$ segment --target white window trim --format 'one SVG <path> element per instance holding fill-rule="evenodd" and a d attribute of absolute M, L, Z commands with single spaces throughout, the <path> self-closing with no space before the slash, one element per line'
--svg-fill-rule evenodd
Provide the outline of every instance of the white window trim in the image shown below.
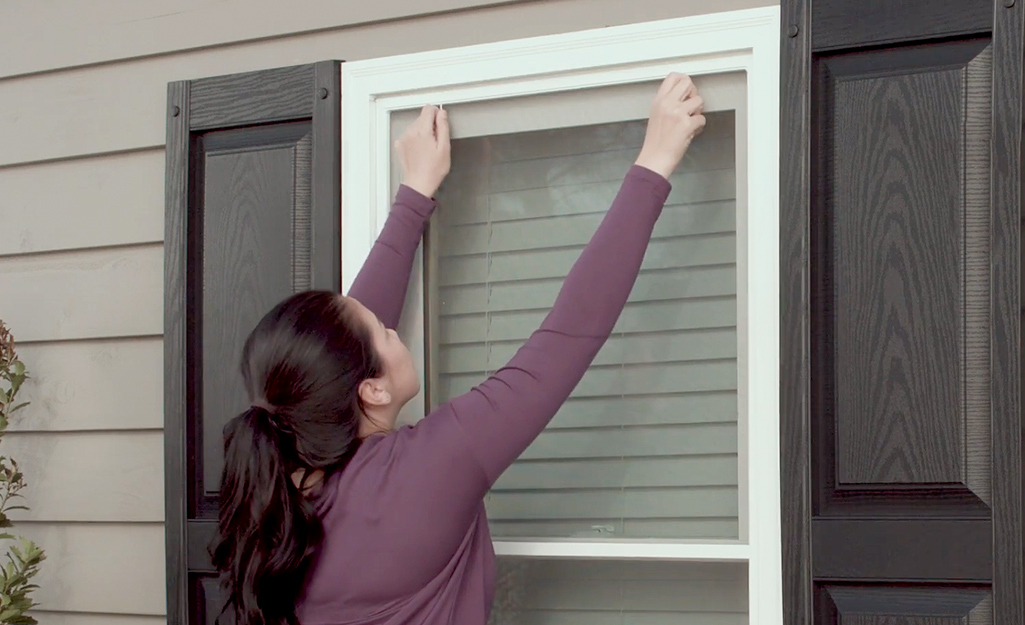
<path fill-rule="evenodd" d="M 747 284 L 741 317 L 746 319 L 748 354 L 744 367 L 748 419 L 740 440 L 748 452 L 742 469 L 740 511 L 750 524 L 741 523 L 741 541 L 583 541 L 577 540 L 495 541 L 496 553 L 511 556 L 749 562 L 749 613 L 752 624 L 782 625 L 779 429 L 779 218 L 778 213 L 779 7 L 767 7 L 345 63 L 342 67 L 342 285 L 347 292 L 385 222 L 391 199 L 390 112 L 433 104 L 451 104 L 656 80 L 673 70 L 694 76 L 742 70 L 747 73 L 747 189 L 738 189 L 748 197 L 746 240 L 737 256 L 747 259 Z"/>
<path fill-rule="evenodd" d="M 517 557 L 626 560 L 667 560 L 701 562 L 750 561 L 750 546 L 735 541 L 695 542 L 651 540 L 611 540 L 605 541 L 559 540 L 546 542 L 528 541 L 508 541 L 496 542 L 496 555 Z"/>

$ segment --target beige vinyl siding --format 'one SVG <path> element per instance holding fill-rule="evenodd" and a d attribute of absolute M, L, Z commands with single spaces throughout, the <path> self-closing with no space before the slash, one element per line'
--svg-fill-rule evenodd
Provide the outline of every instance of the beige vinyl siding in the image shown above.
<path fill-rule="evenodd" d="M 770 4 L 773 0 L 726 0 L 713 6 L 699 0 L 551 0 L 545 1 L 449 0 L 342 3 L 318 0 L 294 6 L 265 0 L 217 3 L 192 0 L 172 6 L 152 0 L 101 0 L 76 8 L 19 0 L 0 5 L 0 210 L 0 317 L 12 326 L 34 378 L 25 386 L 25 399 L 34 402 L 13 425 L 7 449 L 25 465 L 31 511 L 19 518 L 18 530 L 39 541 L 49 552 L 37 595 L 41 625 L 156 625 L 165 613 L 162 444 L 163 188 L 166 88 L 167 82 L 330 59 L 357 59 Z"/>
<path fill-rule="evenodd" d="M 12 164 L 163 146 L 165 126 L 166 85 L 169 81 L 240 72 L 328 59 L 357 60 L 432 49 L 670 18 L 701 13 L 776 4 L 765 0 L 723 0 L 713 5 L 699 0 L 674 1 L 666 0 L 551 0 L 364 26 L 357 29 L 328 30 L 240 45 L 195 50 L 179 54 L 148 57 L 66 71 L 11 78 L 0 82 L 0 102 L 4 103 L 0 127 L 0 166 Z"/>
<path fill-rule="evenodd" d="M 163 240 L 164 182 L 164 153 L 162 146 L 143 151 L 0 169 L 0 211 L 5 217 L 0 231 L 0 255 L 143 243 L 159 243 Z"/>
<path fill-rule="evenodd" d="M 163 347 L 162 336 L 131 338 L 118 338 L 83 341 L 50 341 L 22 345 L 19 349 L 22 358 L 32 365 L 32 379 L 25 391 L 33 401 L 31 408 L 23 411 L 11 425 L 11 430 L 38 432 L 110 430 L 161 430 L 163 426 Z"/>
<path fill-rule="evenodd" d="M 301 6 L 284 10 L 278 0 L 179 0 L 172 5 L 163 0 L 113 0 L 65 5 L 49 2 L 11 0 L 0 5 L 0 57 L 6 60 L 0 68 L 1 77 L 166 53 L 284 36 L 318 30 L 337 30 L 361 25 L 483 7 L 530 1 L 524 0 L 389 0 L 381 2 L 355 2 L 332 0 L 304 0 Z"/>
<path fill-rule="evenodd" d="M 19 254 L 5 248 L 0 260 L 0 315 L 13 328 L 32 377 L 25 387 L 25 398 L 32 403 L 13 424 L 4 449 L 21 462 L 27 480 L 29 511 L 14 513 L 18 531 L 45 547 L 48 557 L 39 579 L 40 622 L 44 624 L 108 619 L 107 615 L 127 615 L 125 623 L 162 620 L 165 612 L 162 397 L 162 247 L 159 240 L 130 245 L 98 247 L 96 238 L 106 231 L 118 232 L 117 212 L 107 211 L 117 200 L 118 180 L 95 188 L 111 191 L 98 205 L 80 204 L 75 210 L 91 212 L 97 221 L 84 220 L 90 227 L 64 228 L 59 215 L 27 208 L 17 212 L 26 236 L 38 241 L 54 231 L 65 235 L 53 238 L 73 249 L 72 233 L 95 237 L 75 249 Z M 23 172 L 31 185 L 35 170 L 88 163 L 84 160 L 0 170 L 5 182 L 18 180 L 12 173 Z M 54 178 L 40 187 L 40 195 L 52 194 L 66 180 L 73 183 L 84 178 Z M 63 190 L 71 200 L 74 187 Z M 27 184 L 20 181 L 5 189 Z"/>
<path fill-rule="evenodd" d="M 163 471 L 163 436 L 160 430 L 136 431 L 101 431 L 11 433 L 5 443 L 5 452 L 14 456 L 26 474 L 31 475 L 34 493 L 46 493 L 45 497 L 35 496 L 29 511 L 14 511 L 11 516 L 15 521 L 66 522 L 143 522 L 160 523 L 164 521 Z"/>
<path fill-rule="evenodd" d="M 0 293 L 18 294 L 16 298 L 5 298 L 3 316 L 19 341 L 30 342 L 97 339 L 161 335 L 163 326 L 163 251 L 160 242 L 136 245 L 0 257 Z"/>
<path fill-rule="evenodd" d="M 37 611 L 35 615 L 39 622 L 48 625 L 164 625 L 166 621 L 165 616 L 118 615 L 120 614 L 97 613 L 92 614 L 63 612 Z"/>
<path fill-rule="evenodd" d="M 141 616 L 161 616 L 165 614 L 164 533 L 163 523 L 23 523 L 18 526 L 17 531 L 47 548 L 48 559 L 37 580 L 41 587 L 37 597 L 45 611 L 81 614 L 123 614 Z M 46 621 L 41 621 L 41 625 L 52 625 Z"/>
<path fill-rule="evenodd" d="M 39 622 L 48 625 L 164 625 L 166 621 L 165 616 L 118 615 L 120 614 L 97 613 L 92 614 L 63 612 L 36 611 L 35 615 Z"/>

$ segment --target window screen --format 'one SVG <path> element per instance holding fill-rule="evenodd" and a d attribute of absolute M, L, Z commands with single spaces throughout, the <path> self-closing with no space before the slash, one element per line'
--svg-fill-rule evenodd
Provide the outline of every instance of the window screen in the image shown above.
<path fill-rule="evenodd" d="M 744 78 L 723 75 L 702 90 L 711 104 L 706 131 L 695 141 L 671 181 L 674 187 L 655 232 L 634 290 L 613 335 L 567 403 L 533 445 L 500 479 L 485 501 L 495 538 L 633 538 L 738 539 L 738 502 L 737 114 L 727 105 Z M 454 138 L 452 171 L 438 195 L 441 206 L 427 234 L 424 280 L 426 388 L 431 407 L 465 392 L 503 365 L 538 326 L 553 303 L 564 278 L 601 221 L 644 140 L 646 110 L 657 85 L 604 88 L 611 107 L 590 92 L 528 98 L 523 107 L 485 103 L 450 107 Z M 401 132 L 415 112 L 393 116 L 393 132 Z M 578 119 L 587 125 L 573 125 L 567 100 L 577 98 Z M 485 134 L 491 126 L 507 132 Z"/>
<path fill-rule="evenodd" d="M 748 583 L 746 563 L 655 562 L 547 560 L 501 558 L 498 570 L 498 588 L 489 625 L 747 625 Z"/>

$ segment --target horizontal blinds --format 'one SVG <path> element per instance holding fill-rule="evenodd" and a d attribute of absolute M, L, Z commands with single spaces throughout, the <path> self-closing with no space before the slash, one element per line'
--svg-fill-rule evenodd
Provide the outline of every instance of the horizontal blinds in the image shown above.
<path fill-rule="evenodd" d="M 513 559 L 501 558 L 498 567 L 498 586 L 489 625 L 621 625 L 625 623 L 651 625 L 746 625 L 748 621 L 747 567 L 744 563 L 655 562 L 546 560 Z"/>
<path fill-rule="evenodd" d="M 526 453 L 499 479 L 486 502 L 495 537 L 737 538 L 738 532 L 736 179 L 735 116 L 732 111 L 709 113 L 707 129 L 694 143 L 672 179 L 674 189 L 656 229 L 635 288 L 611 338 L 564 407 Z M 546 316 L 568 271 L 599 224 L 644 138 L 643 120 L 457 140 L 453 145 L 453 171 L 439 196 L 441 207 L 430 237 L 431 399 L 436 404 L 466 392 L 504 364 Z"/>
<path fill-rule="evenodd" d="M 455 139 L 604 124 L 648 117 L 652 100 L 658 88 L 658 81 L 596 87 L 587 89 L 475 102 L 450 104 L 443 101 L 434 103 L 443 105 L 449 112 L 452 135 Z M 708 112 L 734 110 L 741 106 L 746 92 L 744 73 L 734 72 L 694 77 L 695 84 L 699 88 Z M 402 110 L 391 113 L 391 130 L 394 141 L 417 115 L 419 110 Z"/>

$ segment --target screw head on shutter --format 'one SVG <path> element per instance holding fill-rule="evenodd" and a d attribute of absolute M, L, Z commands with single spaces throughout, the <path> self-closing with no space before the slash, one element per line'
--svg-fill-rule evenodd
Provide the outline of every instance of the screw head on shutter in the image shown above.
<path fill-rule="evenodd" d="M 327 99 L 327 98 L 329 94 L 329 90 L 326 88 L 321 87 L 319 91 L 319 98 L 322 99 Z"/>
<path fill-rule="evenodd" d="M 788 37 L 792 38 L 796 37 L 799 33 L 799 28 L 797 24 L 793 24 L 788 27 L 787 33 Z"/>
<path fill-rule="evenodd" d="M 180 113 L 180 107 L 176 105 L 173 105 L 171 109 L 171 116 L 173 117 L 177 117 Z"/>

